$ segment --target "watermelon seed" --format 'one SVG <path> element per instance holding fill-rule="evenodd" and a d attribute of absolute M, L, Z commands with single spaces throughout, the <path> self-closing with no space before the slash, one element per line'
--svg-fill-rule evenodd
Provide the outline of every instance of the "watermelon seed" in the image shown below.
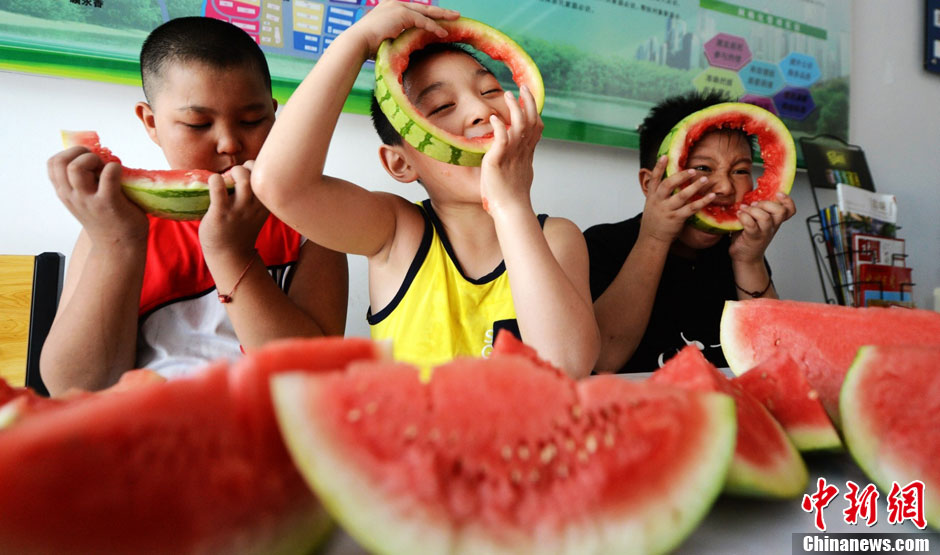
<path fill-rule="evenodd" d="M 439 441 L 440 437 L 440 431 L 436 428 L 432 428 L 429 433 L 428 437 L 430 441 L 435 443 Z"/>
<path fill-rule="evenodd" d="M 556 473 L 560 478 L 564 478 L 568 477 L 569 474 L 567 465 L 563 464 L 560 464 L 556 469 Z"/>
<path fill-rule="evenodd" d="M 360 419 L 361 415 L 361 411 L 359 409 L 355 408 L 350 410 L 347 414 L 347 420 L 350 422 L 356 422 Z"/>
<path fill-rule="evenodd" d="M 526 460 L 528 459 L 530 454 L 529 450 L 527 446 L 523 445 L 518 448 L 518 455 L 521 460 Z"/>
<path fill-rule="evenodd" d="M 585 450 L 579 449 L 577 453 L 577 458 L 580 463 L 585 464 L 588 462 L 588 454 Z"/>
<path fill-rule="evenodd" d="M 587 448 L 588 453 L 592 453 L 596 452 L 597 448 L 597 441 L 593 434 L 589 434 L 586 439 L 585 444 L 586 450 Z"/>
<path fill-rule="evenodd" d="M 778 338 L 776 339 L 775 340 L 774 345 L 777 346 L 780 344 L 781 340 Z"/>
<path fill-rule="evenodd" d="M 544 464 L 548 464 L 555 456 L 557 452 L 557 447 L 553 444 L 548 444 L 541 450 L 540 455 L 540 461 Z"/>
<path fill-rule="evenodd" d="M 613 447 L 614 443 L 614 438 L 613 434 L 609 431 L 605 434 L 604 439 L 604 445 L 609 448 Z"/>
<path fill-rule="evenodd" d="M 521 481 L 521 472 L 517 469 L 513 469 L 510 473 L 510 477 L 511 481 L 515 484 L 519 484 Z"/>
<path fill-rule="evenodd" d="M 540 477 L 540 472 L 536 469 L 532 469 L 529 475 L 529 480 L 531 483 L 535 483 L 539 481 Z"/>
<path fill-rule="evenodd" d="M 809 399 L 814 400 L 818 399 L 819 395 L 817 391 L 815 389 L 811 389 L 808 393 L 807 395 Z"/>
<path fill-rule="evenodd" d="M 761 376 L 762 379 L 767 379 L 768 375 L 767 375 L 766 371 L 762 371 Z"/>
<path fill-rule="evenodd" d="M 565 441 L 565 446 L 566 450 L 570 452 L 575 450 L 575 443 L 571 438 L 567 438 Z"/>
<path fill-rule="evenodd" d="M 406 439 L 410 440 L 414 439 L 417 435 L 417 427 L 414 425 L 409 425 L 404 431 L 403 435 Z"/>
<path fill-rule="evenodd" d="M 502 458 L 505 460 L 511 460 L 512 456 L 512 450 L 511 446 L 507 445 L 506 445 L 502 448 L 501 452 Z"/>
<path fill-rule="evenodd" d="M 367 414 L 373 414 L 376 412 L 377 408 L 377 403 L 375 402 L 371 402 L 366 405 L 365 410 Z"/>
<path fill-rule="evenodd" d="M 582 409 L 580 405 L 576 404 L 574 405 L 573 405 L 571 409 L 572 417 L 576 420 L 577 420 L 581 417 L 582 413 Z"/>

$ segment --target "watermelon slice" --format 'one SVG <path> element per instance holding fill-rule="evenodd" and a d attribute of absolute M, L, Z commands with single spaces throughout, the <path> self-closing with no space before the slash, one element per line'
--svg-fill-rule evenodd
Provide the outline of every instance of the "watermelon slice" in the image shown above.
<path fill-rule="evenodd" d="M 778 349 L 786 349 L 795 360 L 805 366 L 807 380 L 818 393 L 824 407 L 836 426 L 840 426 L 838 404 L 839 392 L 845 375 L 860 346 L 868 344 L 891 345 L 936 343 L 940 333 L 940 313 L 925 310 L 878 307 L 858 308 L 816 303 L 767 299 L 756 299 L 744 301 L 727 301 L 720 324 L 720 340 L 723 352 L 732 371 L 739 376 L 771 355 Z"/>
<path fill-rule="evenodd" d="M 737 413 L 737 435 L 734 455 L 728 474 L 725 489 L 728 493 L 750 496 L 784 498 L 797 497 L 803 493 L 808 482 L 808 471 L 802 458 L 780 425 L 764 407 L 738 385 L 732 382 L 707 360 L 695 346 L 689 345 L 668 361 L 649 378 L 652 382 L 669 384 L 697 391 L 714 391 L 728 394 L 734 399 Z"/>
<path fill-rule="evenodd" d="M 710 233 L 725 233 L 741 230 L 742 226 L 737 217 L 738 209 L 741 205 L 764 200 L 775 200 L 778 192 L 787 193 L 791 190 L 796 170 L 796 151 L 793 139 L 785 125 L 771 112 L 752 104 L 730 102 L 717 104 L 691 114 L 674 126 L 661 143 L 657 156 L 668 155 L 665 175 L 672 175 L 685 169 L 688 155 L 694 144 L 707 132 L 722 129 L 736 129 L 757 137 L 761 157 L 764 166 L 762 175 L 756 180 L 756 187 L 745 195 L 742 202 L 729 206 L 709 205 L 692 217 L 689 222 L 695 227 Z"/>
<path fill-rule="evenodd" d="M 377 352 L 356 342 L 286 340 L 261 350 L 251 361 L 230 368 L 219 362 L 192 376 L 160 383 L 140 373 L 105 393 L 86 393 L 63 401 L 46 399 L 56 405 L 28 413 L 0 433 L 0 553 L 303 553 L 322 541 L 332 523 L 295 468 L 280 437 L 271 406 L 267 378 L 283 366 L 272 367 L 271 355 L 293 369 L 316 373 L 344 366 L 355 358 L 376 358 Z"/>
<path fill-rule="evenodd" d="M 720 491 L 734 442 L 734 406 L 725 395 L 691 392 L 608 376 L 574 382 L 531 361 L 527 357 L 505 353 L 491 359 L 460 359 L 435 369 L 424 383 L 415 367 L 403 364 L 355 363 L 345 373 L 275 375 L 272 387 L 278 418 L 294 458 L 314 490 L 349 533 L 369 551 L 379 553 L 659 553 L 673 549 L 703 517 Z"/>
<path fill-rule="evenodd" d="M 847 447 L 864 472 L 888 496 L 895 481 L 901 489 L 914 481 L 922 481 L 924 488 L 921 509 L 929 526 L 940 530 L 940 442 L 937 437 L 940 426 L 940 342 L 932 346 L 865 346 L 860 349 L 846 376 L 840 395 L 840 408 Z"/>
<path fill-rule="evenodd" d="M 386 40 L 380 45 L 375 58 L 375 95 L 381 109 L 391 124 L 407 142 L 419 151 L 440 161 L 465 166 L 479 166 L 485 153 L 492 142 L 492 138 L 480 138 L 472 139 L 450 133 L 438 127 L 426 119 L 411 103 L 403 89 L 402 75 L 409 64 L 409 55 L 431 43 L 440 42 L 452 42 L 468 44 L 497 60 L 507 64 L 517 85 L 526 85 L 531 92 L 540 113 L 544 104 L 544 87 L 541 75 L 535 63 L 519 45 L 503 33 L 481 22 L 463 17 L 453 21 L 441 20 L 436 22 L 449 33 L 444 38 L 417 28 L 412 28 L 404 32 L 394 40 Z"/>
<path fill-rule="evenodd" d="M 753 397 L 763 404 L 774 417 L 783 427 L 795 447 L 800 451 L 837 450 L 843 446 L 837 432 L 819 400 L 819 394 L 810 385 L 806 378 L 804 369 L 783 349 L 778 349 L 768 358 L 747 372 L 731 380 Z"/>
<path fill-rule="evenodd" d="M 126 196 L 145 211 L 159 217 L 176 220 L 192 220 L 199 219 L 208 211 L 209 199 L 208 181 L 213 172 L 206 170 L 147 170 L 123 167 L 121 183 Z M 121 160 L 108 149 L 102 146 L 96 131 L 62 131 L 62 138 L 66 148 L 74 146 L 83 146 L 99 156 L 106 163 L 115 162 L 120 164 Z M 234 191 L 234 182 L 230 179 L 226 180 L 230 192 Z"/>

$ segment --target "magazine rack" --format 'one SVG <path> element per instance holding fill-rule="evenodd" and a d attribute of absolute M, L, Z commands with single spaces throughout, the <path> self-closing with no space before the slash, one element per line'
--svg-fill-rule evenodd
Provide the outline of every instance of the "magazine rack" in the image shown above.
<path fill-rule="evenodd" d="M 817 189 L 835 189 L 837 183 L 846 183 L 874 192 L 874 186 L 863 150 L 858 146 L 849 144 L 835 136 L 819 135 L 809 138 L 799 138 L 807 169 L 815 209 L 815 213 L 805 219 L 818 275 L 826 304 L 855 305 L 854 292 L 856 285 L 877 284 L 881 299 L 885 299 L 885 292 L 880 282 L 847 280 L 844 284 L 839 271 L 840 259 L 851 261 L 857 254 L 849 244 L 843 248 L 835 248 L 830 238 L 842 235 L 842 223 L 834 225 L 824 221 L 817 194 Z M 900 290 L 910 293 L 914 283 L 903 282 Z M 895 230 L 901 229 L 896 225 Z"/>

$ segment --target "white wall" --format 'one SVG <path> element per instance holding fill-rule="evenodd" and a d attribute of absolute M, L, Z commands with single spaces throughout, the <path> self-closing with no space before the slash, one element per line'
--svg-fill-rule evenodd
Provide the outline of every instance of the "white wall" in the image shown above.
<path fill-rule="evenodd" d="M 864 147 L 878 190 L 896 194 L 916 286 L 915 301 L 922 307 L 933 307 L 933 288 L 940 285 L 940 97 L 940 76 L 928 74 L 921 68 L 922 3 L 914 2 L 889 3 L 878 0 L 854 0 L 850 124 L 850 140 Z M 0 253 L 31 254 L 49 250 L 70 254 L 79 226 L 57 199 L 46 176 L 46 159 L 60 148 L 59 129 L 95 129 L 126 165 L 156 169 L 166 167 L 158 148 L 149 141 L 133 114 L 133 104 L 143 97 L 136 87 L 0 72 L 0 179 L 6 200 L 0 203 Z M 544 139 L 536 152 L 535 210 L 569 218 L 584 228 L 596 223 L 621 220 L 642 210 L 643 198 L 636 181 L 637 151 Z M 811 301 L 823 300 L 804 219 L 814 211 L 805 172 L 799 172 L 793 193 L 799 213 L 780 230 L 768 253 L 777 287 L 783 297 Z M 379 143 L 366 116 L 343 114 L 328 158 L 327 171 L 379 189 L 396 190 L 415 201 L 425 197 L 418 185 L 402 186 L 389 179 L 372 156 Z M 347 333 L 354 335 L 368 335 L 364 315 L 368 304 L 365 264 L 361 257 L 350 257 L 350 300 Z M 827 205 L 835 200 L 824 190 L 819 201 Z"/>

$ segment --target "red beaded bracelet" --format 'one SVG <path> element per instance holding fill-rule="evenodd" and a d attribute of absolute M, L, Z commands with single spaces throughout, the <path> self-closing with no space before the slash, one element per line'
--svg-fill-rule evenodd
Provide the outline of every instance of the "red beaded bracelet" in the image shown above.
<path fill-rule="evenodd" d="M 224 304 L 231 303 L 233 299 L 232 298 L 238 285 L 244 277 L 255 260 L 256 255 L 252 255 L 248 263 L 243 270 L 233 286 L 229 294 L 218 293 L 218 298 L 220 302 Z"/>

